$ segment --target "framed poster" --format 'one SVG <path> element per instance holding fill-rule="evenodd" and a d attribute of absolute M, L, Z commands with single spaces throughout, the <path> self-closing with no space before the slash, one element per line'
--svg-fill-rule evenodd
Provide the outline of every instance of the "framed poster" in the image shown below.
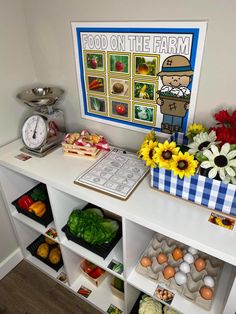
<path fill-rule="evenodd" d="M 207 23 L 203 22 L 107 22 L 87 22 L 79 23 L 73 22 L 72 26 L 78 86 L 82 117 L 100 122 L 136 130 L 147 131 L 153 128 L 158 132 L 164 133 L 185 132 L 188 125 L 193 122 L 196 103 Z"/>

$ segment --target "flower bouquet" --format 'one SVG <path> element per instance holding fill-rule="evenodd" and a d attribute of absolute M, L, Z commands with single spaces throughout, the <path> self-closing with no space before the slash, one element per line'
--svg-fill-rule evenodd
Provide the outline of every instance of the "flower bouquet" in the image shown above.
<path fill-rule="evenodd" d="M 178 133 L 172 134 L 168 141 L 161 144 L 153 130 L 148 134 L 138 152 L 138 156 L 144 160 L 147 166 L 151 167 L 151 186 L 158 189 L 191 201 L 228 214 L 236 215 L 236 110 L 231 113 L 225 109 L 214 115 L 217 124 L 208 130 L 200 124 L 194 124 L 189 127 L 186 134 Z"/>

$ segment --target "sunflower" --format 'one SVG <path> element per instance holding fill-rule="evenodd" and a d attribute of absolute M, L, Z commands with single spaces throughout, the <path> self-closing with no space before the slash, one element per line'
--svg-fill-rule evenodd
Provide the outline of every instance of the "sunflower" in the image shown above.
<path fill-rule="evenodd" d="M 145 138 L 145 140 L 149 140 L 147 141 L 151 140 L 155 141 L 156 138 L 155 133 L 153 128 Z"/>
<path fill-rule="evenodd" d="M 184 154 L 181 152 L 179 152 L 178 155 L 174 155 L 172 156 L 173 160 L 171 163 L 171 169 L 174 173 L 175 176 L 180 175 L 178 176 L 182 179 L 184 176 L 188 177 L 195 174 L 195 171 L 197 167 L 198 163 L 195 159 L 194 161 L 194 156 L 189 154 L 190 153 L 186 152 Z"/>
<path fill-rule="evenodd" d="M 206 130 L 206 129 L 202 124 L 198 124 L 194 123 L 195 124 L 190 125 L 187 131 L 186 135 L 188 138 L 188 139 L 192 141 L 194 136 L 202 132 L 205 132 Z"/>
<path fill-rule="evenodd" d="M 199 152 L 203 151 L 210 148 L 209 147 L 213 144 L 216 144 L 216 134 L 214 130 L 212 130 L 209 134 L 206 132 L 202 132 L 193 137 L 193 142 L 188 145 L 189 149 L 189 153 L 194 155 Z"/>
<path fill-rule="evenodd" d="M 149 141 L 145 141 L 147 142 L 143 144 L 139 152 L 141 158 L 145 161 L 146 161 L 146 166 L 151 166 L 149 167 L 155 168 L 157 166 L 153 159 L 154 148 L 157 147 L 158 143 L 158 142 L 151 140 Z"/>
<path fill-rule="evenodd" d="M 165 144 L 159 143 L 158 142 L 158 146 L 155 148 L 154 149 L 153 159 L 155 163 L 157 163 L 160 168 L 163 168 L 170 169 L 170 164 L 172 160 L 172 156 L 178 154 L 180 148 L 178 147 L 176 147 L 176 143 L 174 142 L 169 143 L 167 140 L 163 143 Z"/>
<path fill-rule="evenodd" d="M 209 150 L 204 150 L 203 154 L 208 160 L 201 163 L 201 167 L 205 169 L 211 168 L 211 169 L 208 174 L 208 177 L 212 179 L 216 177 L 217 173 L 219 173 L 220 179 L 223 181 L 228 179 L 229 177 L 233 179 L 236 175 L 236 173 L 234 169 L 235 166 L 236 168 L 236 150 L 234 150 L 230 151 L 230 144 L 226 143 L 221 147 L 220 152 L 216 145 L 212 145 Z"/>
<path fill-rule="evenodd" d="M 137 154 L 138 156 L 138 158 L 142 158 L 142 155 L 143 149 L 147 147 L 149 142 L 149 140 L 148 139 L 144 140 L 144 141 L 141 146 Z"/>

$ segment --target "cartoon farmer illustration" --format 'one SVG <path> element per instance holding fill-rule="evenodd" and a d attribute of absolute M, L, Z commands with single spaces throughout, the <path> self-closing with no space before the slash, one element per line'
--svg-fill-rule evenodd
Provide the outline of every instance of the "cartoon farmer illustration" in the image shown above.
<path fill-rule="evenodd" d="M 161 131 L 165 133 L 181 132 L 183 129 L 183 120 L 189 107 L 191 90 L 187 87 L 192 80 L 193 72 L 191 67 L 189 59 L 184 56 L 180 55 L 172 55 L 165 59 L 162 65 L 162 70 L 157 75 L 161 78 L 163 85 L 159 93 L 157 100 L 157 104 L 160 105 L 160 110 L 163 115 L 163 120 L 161 126 Z"/>

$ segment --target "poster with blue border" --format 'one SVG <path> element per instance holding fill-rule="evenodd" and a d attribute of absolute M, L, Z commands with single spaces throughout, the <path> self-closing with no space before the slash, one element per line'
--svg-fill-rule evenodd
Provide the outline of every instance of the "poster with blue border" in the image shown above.
<path fill-rule="evenodd" d="M 185 132 L 187 128 L 193 121 L 196 104 L 207 24 L 207 22 L 84 22 L 73 22 L 72 27 L 78 86 L 82 117 L 100 122 L 122 127 L 146 132 L 153 128 L 164 135 L 175 132 Z"/>

